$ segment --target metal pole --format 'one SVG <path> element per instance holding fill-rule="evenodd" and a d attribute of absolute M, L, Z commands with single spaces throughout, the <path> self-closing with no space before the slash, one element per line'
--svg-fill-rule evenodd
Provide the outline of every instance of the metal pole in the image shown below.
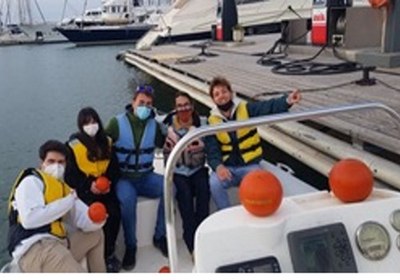
<path fill-rule="evenodd" d="M 164 177 L 164 198 L 166 223 L 167 239 L 169 255 L 169 263 L 171 272 L 177 272 L 178 265 L 174 210 L 173 181 L 173 171 L 180 156 L 183 151 L 189 143 L 198 138 L 214 134 L 221 131 L 232 131 L 247 127 L 256 127 L 262 125 L 270 125 L 276 123 L 290 121 L 297 121 L 316 118 L 340 113 L 370 109 L 379 109 L 385 111 L 398 122 L 400 128 L 400 115 L 390 107 L 380 103 L 368 103 L 362 104 L 326 108 L 303 112 L 289 113 L 285 113 L 252 118 L 248 120 L 224 123 L 219 125 L 211 126 L 203 126 L 189 132 L 178 142 L 172 151 L 167 161 Z"/>

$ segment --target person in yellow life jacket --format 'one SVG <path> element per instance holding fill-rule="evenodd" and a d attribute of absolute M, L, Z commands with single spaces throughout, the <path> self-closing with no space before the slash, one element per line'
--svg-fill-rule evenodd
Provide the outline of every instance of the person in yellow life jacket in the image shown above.
<path fill-rule="evenodd" d="M 210 185 L 211 195 L 218 209 L 226 208 L 230 206 L 229 198 L 226 189 L 232 186 L 239 186 L 242 179 L 248 172 L 260 168 L 259 163 L 263 156 L 263 151 L 261 145 L 261 141 L 256 128 L 253 127 L 240 129 L 232 132 L 221 132 L 211 136 L 206 137 L 207 159 L 209 165 L 213 171 L 210 177 Z M 239 100 L 235 98 L 229 81 L 223 77 L 215 77 L 211 82 L 209 89 L 209 93 L 215 105 L 211 110 L 208 120 L 210 125 L 216 125 L 224 122 L 233 121 L 245 120 L 253 117 L 285 112 L 294 104 L 299 102 L 301 99 L 300 91 L 296 90 L 287 95 L 278 98 L 249 103 Z"/>
<path fill-rule="evenodd" d="M 104 238 L 102 230 L 104 223 L 93 223 L 88 216 L 88 206 L 79 199 L 76 194 L 63 180 L 64 172 L 66 164 L 67 150 L 64 144 L 55 140 L 49 140 L 42 145 L 39 150 L 40 161 L 40 169 L 28 168 L 21 172 L 11 190 L 8 211 L 9 224 L 8 243 L 8 250 L 13 259 L 13 263 L 18 265 L 21 272 L 86 272 L 80 263 L 86 257 L 89 272 L 105 272 L 106 270 L 103 254 L 104 248 Z"/>
<path fill-rule="evenodd" d="M 104 255 L 108 272 L 120 272 L 121 264 L 115 255 L 115 246 L 120 226 L 120 206 L 115 191 L 115 185 L 119 177 L 119 171 L 118 162 L 112 148 L 112 140 L 105 133 L 102 122 L 96 110 L 91 107 L 85 107 L 79 111 L 77 119 L 78 132 L 71 135 L 69 140 L 67 146 L 70 151 L 70 155 L 65 174 L 65 181 L 76 190 L 79 198 L 89 206 L 94 202 L 98 201 L 104 204 L 107 210 L 108 216 L 107 222 L 103 228 L 105 239 L 105 248 Z M 96 182 L 99 177 L 103 177 L 109 181 L 110 185 L 109 189 L 105 191 L 97 188 Z"/>
<path fill-rule="evenodd" d="M 194 245 L 194 235 L 197 228 L 200 224 L 209 214 L 209 205 L 210 197 L 208 169 L 205 165 L 205 150 L 204 143 L 200 138 L 189 144 L 184 151 L 174 171 L 174 177 L 173 179 L 176 190 L 176 197 L 183 224 L 183 238 L 190 253 L 193 253 Z M 163 122 L 168 128 L 167 135 L 163 150 L 165 162 L 168 159 L 169 155 L 177 142 L 189 131 L 194 128 L 206 123 L 206 120 L 202 120 L 195 110 L 193 102 L 189 95 L 185 93 L 178 92 L 175 97 L 175 110 L 168 114 Z"/>

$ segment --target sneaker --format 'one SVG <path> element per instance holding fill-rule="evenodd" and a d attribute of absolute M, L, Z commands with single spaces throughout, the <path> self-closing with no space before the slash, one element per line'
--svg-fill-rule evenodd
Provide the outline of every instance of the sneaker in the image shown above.
<path fill-rule="evenodd" d="M 106 266 L 107 272 L 112 273 L 116 273 L 120 271 L 121 267 L 121 262 L 117 259 L 115 255 L 112 255 L 106 258 Z"/>
<path fill-rule="evenodd" d="M 162 238 L 156 239 L 157 238 L 153 237 L 153 245 L 160 250 L 162 254 L 164 257 L 168 257 L 168 250 L 167 241 L 165 236 L 161 237 Z"/>
<path fill-rule="evenodd" d="M 125 270 L 131 270 L 135 267 L 136 263 L 136 247 L 134 248 L 126 248 L 125 254 L 123 259 L 122 268 Z"/>

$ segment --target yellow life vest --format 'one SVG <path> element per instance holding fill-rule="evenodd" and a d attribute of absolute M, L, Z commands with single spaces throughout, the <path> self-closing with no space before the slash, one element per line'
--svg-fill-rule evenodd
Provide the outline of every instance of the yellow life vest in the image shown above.
<path fill-rule="evenodd" d="M 44 200 L 46 205 L 52 202 L 62 198 L 68 195 L 71 191 L 70 187 L 66 183 L 62 182 L 51 176 L 45 173 L 35 169 L 28 169 L 21 172 L 12 188 L 9 200 L 8 211 L 9 209 L 9 216 L 11 215 L 13 210 L 11 204 L 14 199 L 16 189 L 22 180 L 27 176 L 32 175 L 36 175 L 40 179 L 41 179 L 44 185 Z M 65 227 L 61 219 L 58 219 L 50 224 L 48 232 L 58 237 L 62 238 L 66 238 L 66 232 Z M 20 223 L 20 218 L 17 212 L 13 214 L 17 216 L 15 221 L 10 220 L 10 224 L 15 223 Z M 33 229 L 29 231 L 34 231 Z"/>
<path fill-rule="evenodd" d="M 239 149 L 242 157 L 245 163 L 249 162 L 258 157 L 262 156 L 262 152 L 261 141 L 256 128 L 245 128 L 236 130 L 236 133 L 239 144 Z M 232 142 L 228 132 L 220 132 L 216 134 L 217 139 L 221 146 L 222 158 L 224 162 L 228 159 L 230 154 L 233 150 Z M 249 115 L 247 109 L 246 102 L 240 102 L 236 110 L 235 116 L 237 121 L 240 121 L 249 119 Z M 211 125 L 221 124 L 223 121 L 222 117 L 216 115 L 212 115 L 207 119 Z"/>
<path fill-rule="evenodd" d="M 91 176 L 98 177 L 106 173 L 110 161 L 109 159 L 94 161 L 90 161 L 88 158 L 88 151 L 85 145 L 78 139 L 74 139 L 68 143 L 72 149 L 74 154 L 77 165 L 82 172 L 86 174 L 86 176 Z M 108 137 L 110 150 L 112 145 L 112 140 Z"/>

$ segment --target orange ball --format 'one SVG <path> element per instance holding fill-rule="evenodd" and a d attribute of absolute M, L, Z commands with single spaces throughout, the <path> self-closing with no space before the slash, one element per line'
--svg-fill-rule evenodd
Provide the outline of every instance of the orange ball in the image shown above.
<path fill-rule="evenodd" d="M 388 0 L 369 0 L 370 5 L 374 8 L 380 8 L 388 6 Z"/>
<path fill-rule="evenodd" d="M 161 273 L 170 273 L 171 272 L 169 266 L 164 266 L 160 268 L 158 272 Z"/>
<path fill-rule="evenodd" d="M 108 178 L 104 176 L 101 176 L 97 178 L 95 183 L 96 185 L 96 187 L 100 192 L 105 193 L 109 191 L 110 187 L 110 182 Z"/>
<path fill-rule="evenodd" d="M 100 223 L 104 221 L 107 217 L 107 212 L 106 208 L 103 203 L 99 202 L 94 202 L 89 206 L 88 211 L 89 218 L 95 223 Z"/>
<path fill-rule="evenodd" d="M 335 164 L 329 174 L 329 185 L 332 191 L 337 198 L 344 202 L 354 202 L 361 201 L 365 199 L 369 196 L 372 191 L 374 179 L 371 171 L 366 164 L 359 160 L 355 159 L 344 159 Z"/>
<path fill-rule="evenodd" d="M 283 195 L 282 187 L 280 182 L 276 176 L 270 172 L 263 170 L 255 170 L 248 173 L 243 179 L 240 185 L 239 194 L 240 201 L 247 211 L 256 216 L 264 217 L 273 214 L 279 207 L 281 203 Z"/>

